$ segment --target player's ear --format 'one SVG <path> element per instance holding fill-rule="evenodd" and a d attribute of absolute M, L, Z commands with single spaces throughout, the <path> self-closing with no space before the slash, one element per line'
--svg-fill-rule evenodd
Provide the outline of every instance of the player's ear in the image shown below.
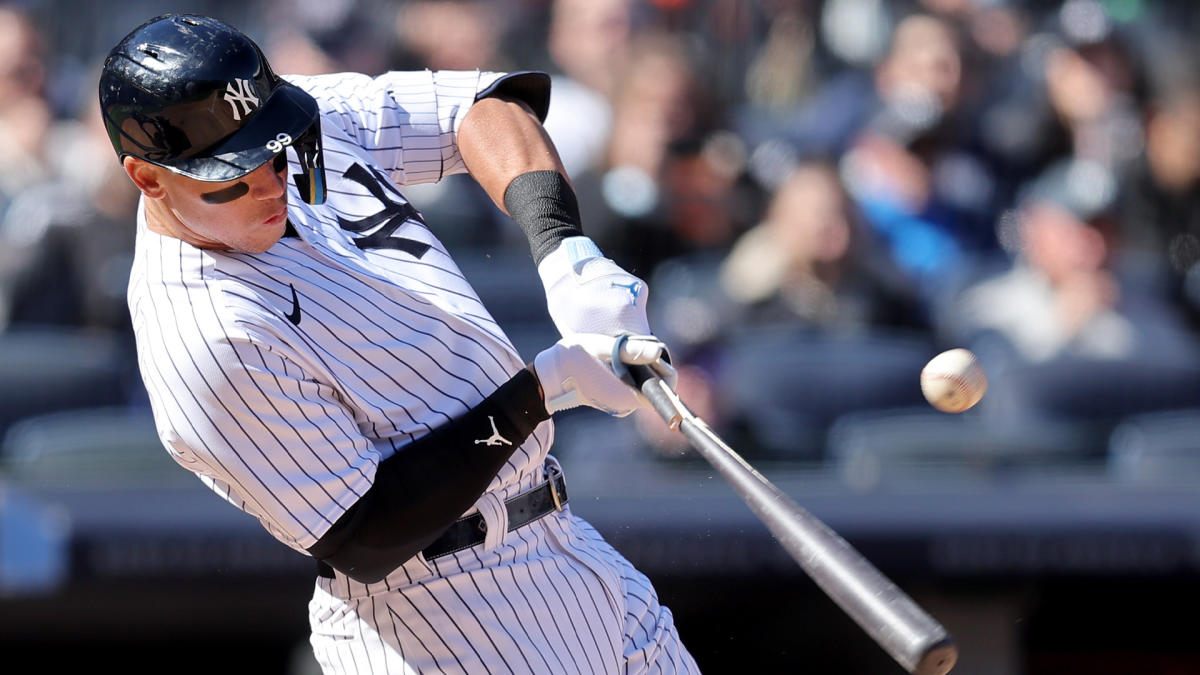
<path fill-rule="evenodd" d="M 135 157 L 127 156 L 122 161 L 124 170 L 135 185 L 147 198 L 157 199 L 164 195 L 165 189 L 161 181 L 161 175 L 162 169 L 150 163 Z"/>

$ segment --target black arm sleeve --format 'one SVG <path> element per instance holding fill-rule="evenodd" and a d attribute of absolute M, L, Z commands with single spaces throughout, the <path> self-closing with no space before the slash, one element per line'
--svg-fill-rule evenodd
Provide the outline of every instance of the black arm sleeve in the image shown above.
<path fill-rule="evenodd" d="M 404 447 L 379 464 L 372 487 L 307 551 L 358 582 L 377 582 L 435 540 L 458 517 L 473 505 L 506 461 L 541 421 L 548 419 L 536 376 L 525 368 L 471 410 Z M 492 436 L 495 430 L 512 445 L 475 443 Z"/>

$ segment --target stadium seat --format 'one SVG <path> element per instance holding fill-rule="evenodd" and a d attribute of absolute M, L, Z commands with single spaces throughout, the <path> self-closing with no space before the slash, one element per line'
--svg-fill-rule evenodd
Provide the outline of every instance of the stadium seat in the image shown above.
<path fill-rule="evenodd" d="M 1045 422 L 1014 425 L 992 423 L 984 416 L 970 412 L 957 415 L 948 415 L 923 407 L 862 411 L 841 416 L 829 430 L 827 451 L 833 470 L 848 484 L 863 490 L 888 482 L 915 479 L 946 478 L 989 480 L 1015 472 L 1081 465 L 1088 460 L 1092 436 L 1071 425 Z"/>
<path fill-rule="evenodd" d="M 1125 482 L 1174 482 L 1183 481 L 1194 485 L 1200 478 L 1200 407 L 1155 412 L 1132 416 L 1119 423 L 1112 433 L 1108 448 L 1108 472 L 1114 479 Z"/>
<path fill-rule="evenodd" d="M 127 335 L 47 329 L 10 329 L 0 334 L 0 435 L 16 420 L 59 410 L 122 404 L 126 402 L 134 379 Z"/>
<path fill-rule="evenodd" d="M 42 483 L 56 482 L 74 485 L 122 483 L 146 484 L 150 481 L 172 480 L 188 476 L 171 458 L 158 439 L 149 411 L 118 406 L 106 406 L 55 412 L 26 418 L 11 426 L 3 438 L 2 444 L 6 473 L 13 480 Z"/>
<path fill-rule="evenodd" d="M 743 423 L 765 453 L 793 459 L 822 459 L 826 430 L 840 416 L 859 410 L 916 406 L 924 403 L 919 384 L 919 371 L 936 350 L 924 339 L 890 335 L 827 336 L 807 334 L 785 329 L 768 329 L 741 334 L 727 345 L 716 392 L 721 398 L 721 407 Z"/>

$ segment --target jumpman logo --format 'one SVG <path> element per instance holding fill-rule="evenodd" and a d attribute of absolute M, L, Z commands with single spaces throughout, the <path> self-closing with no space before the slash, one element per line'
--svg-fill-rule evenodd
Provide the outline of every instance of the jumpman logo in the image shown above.
<path fill-rule="evenodd" d="M 610 282 L 610 287 L 614 287 L 625 288 L 631 295 L 630 305 L 635 305 L 642 286 L 640 281 L 634 281 L 627 284 L 623 284 L 613 281 L 615 282 Z"/>
<path fill-rule="evenodd" d="M 512 445 L 512 443 L 500 435 L 496 427 L 493 417 L 489 415 L 488 418 L 491 424 L 493 433 L 491 437 L 484 439 L 475 440 L 474 443 L 478 444 L 482 443 L 488 446 L 505 445 Z"/>

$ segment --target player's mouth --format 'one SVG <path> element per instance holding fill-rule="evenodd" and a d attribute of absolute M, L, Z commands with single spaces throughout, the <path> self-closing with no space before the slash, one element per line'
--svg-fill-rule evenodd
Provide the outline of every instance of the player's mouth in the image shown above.
<path fill-rule="evenodd" d="M 288 213 L 286 207 L 285 207 L 269 218 L 264 222 L 265 225 L 272 226 L 280 224 L 286 219 Z"/>

